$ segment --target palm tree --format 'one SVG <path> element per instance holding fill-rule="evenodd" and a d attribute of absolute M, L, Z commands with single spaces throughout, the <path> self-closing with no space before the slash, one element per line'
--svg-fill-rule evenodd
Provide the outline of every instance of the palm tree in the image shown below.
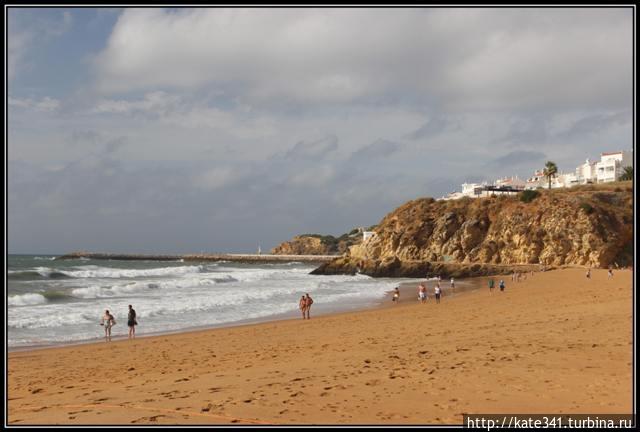
<path fill-rule="evenodd" d="M 555 177 L 558 171 L 557 165 L 553 162 L 551 161 L 547 161 L 545 165 L 545 167 L 543 171 L 544 176 L 547 177 L 548 181 L 548 187 L 550 190 L 551 186 L 551 181 L 553 177 Z"/>
<path fill-rule="evenodd" d="M 619 180 L 624 181 L 633 179 L 633 167 L 631 166 L 624 168 L 623 173 L 620 177 Z"/>

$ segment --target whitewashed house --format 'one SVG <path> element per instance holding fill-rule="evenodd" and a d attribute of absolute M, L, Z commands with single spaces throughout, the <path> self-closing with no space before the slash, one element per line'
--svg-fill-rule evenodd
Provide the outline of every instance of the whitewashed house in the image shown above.
<path fill-rule="evenodd" d="M 598 183 L 617 181 L 624 171 L 625 167 L 633 166 L 633 157 L 632 152 L 626 151 L 619 151 L 621 152 L 603 153 L 601 155 L 601 161 L 596 164 L 596 177 Z"/>
<path fill-rule="evenodd" d="M 576 184 L 580 184 L 595 183 L 597 180 L 597 167 L 596 169 L 597 162 L 592 162 L 587 158 L 584 164 L 580 165 L 576 168 L 576 176 L 575 183 L 572 183 L 572 185 Z"/>
<path fill-rule="evenodd" d="M 511 187 L 514 189 L 524 189 L 526 185 L 526 181 L 522 180 L 516 176 L 514 177 L 505 177 L 497 180 L 493 183 L 497 187 Z"/>
<path fill-rule="evenodd" d="M 543 170 L 536 170 L 533 176 L 529 178 L 526 182 L 525 189 L 534 189 L 543 188 L 549 185 L 546 178 L 544 175 Z"/>

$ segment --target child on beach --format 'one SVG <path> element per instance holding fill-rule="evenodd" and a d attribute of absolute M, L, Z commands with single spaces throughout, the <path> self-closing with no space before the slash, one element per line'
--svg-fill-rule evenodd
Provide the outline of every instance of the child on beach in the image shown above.
<path fill-rule="evenodd" d="M 441 290 L 439 283 L 438 283 L 435 288 L 435 294 L 436 302 L 440 304 Z"/>
<path fill-rule="evenodd" d="M 591 271 L 590 268 L 589 268 L 586 273 L 586 278 L 589 279 L 590 279 L 591 275 Z"/>
<path fill-rule="evenodd" d="M 504 280 L 500 280 L 499 287 L 500 287 L 500 291 L 504 291 L 505 287 L 505 285 Z"/>
<path fill-rule="evenodd" d="M 393 294 L 392 301 L 396 302 L 396 305 L 399 301 L 399 298 L 400 294 L 399 289 L 400 288 L 396 287 L 394 292 Z"/>
<path fill-rule="evenodd" d="M 455 284 L 453 276 L 450 280 L 450 286 L 452 290 L 452 293 L 455 288 Z"/>
<path fill-rule="evenodd" d="M 111 314 L 110 314 L 109 310 L 105 310 L 105 313 L 102 318 L 101 321 L 100 326 L 104 326 L 105 332 L 105 341 L 109 342 L 110 340 L 111 342 L 111 330 L 112 326 L 116 324 L 115 317 Z"/>

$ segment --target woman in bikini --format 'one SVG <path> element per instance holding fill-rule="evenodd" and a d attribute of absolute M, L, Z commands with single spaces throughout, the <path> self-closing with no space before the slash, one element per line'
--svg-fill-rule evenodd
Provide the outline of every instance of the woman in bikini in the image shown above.
<path fill-rule="evenodd" d="M 109 342 L 110 340 L 111 342 L 111 330 L 112 326 L 116 324 L 116 322 L 114 316 L 108 311 L 110 310 L 105 310 L 105 313 L 102 318 L 100 325 L 104 326 L 105 334 L 105 341 Z"/>

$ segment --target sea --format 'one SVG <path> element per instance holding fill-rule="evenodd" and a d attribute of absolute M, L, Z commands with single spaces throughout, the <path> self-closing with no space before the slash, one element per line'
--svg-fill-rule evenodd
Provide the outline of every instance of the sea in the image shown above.
<path fill-rule="evenodd" d="M 105 336 L 99 323 L 105 309 L 114 314 L 117 323 L 112 330 L 114 338 L 127 336 L 127 305 L 132 305 L 137 314 L 136 336 L 172 333 L 193 329 L 215 327 L 299 317 L 298 304 L 300 297 L 308 292 L 314 300 L 312 315 L 368 308 L 380 303 L 386 293 L 408 279 L 376 279 L 363 275 L 309 275 L 315 266 L 308 263 L 247 264 L 231 262 L 135 261 L 77 259 L 73 260 L 57 260 L 52 255 L 8 255 L 7 260 L 7 344 L 9 349 L 79 343 L 97 341 Z"/>

